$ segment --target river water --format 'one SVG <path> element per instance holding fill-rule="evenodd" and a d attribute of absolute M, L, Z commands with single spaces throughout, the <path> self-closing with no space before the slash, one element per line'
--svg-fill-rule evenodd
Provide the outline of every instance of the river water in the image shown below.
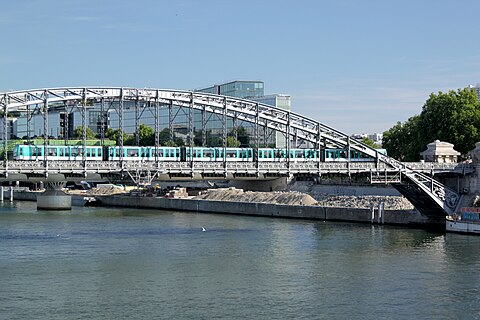
<path fill-rule="evenodd" d="M 74 208 L 68 212 L 36 211 L 36 203 L 18 202 L 13 205 L 6 203 L 0 209 L 0 319 L 480 319 L 480 237 L 437 233 L 400 227 L 298 220 L 113 208 Z"/>

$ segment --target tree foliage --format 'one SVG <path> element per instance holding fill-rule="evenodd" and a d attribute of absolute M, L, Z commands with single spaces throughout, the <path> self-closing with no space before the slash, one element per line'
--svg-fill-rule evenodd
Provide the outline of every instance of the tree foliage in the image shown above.
<path fill-rule="evenodd" d="M 136 145 L 137 140 L 137 136 L 138 136 L 139 146 L 151 146 L 155 144 L 155 136 L 154 129 L 144 124 L 140 124 L 138 131 L 138 133 L 134 133 L 133 138 L 133 139 Z"/>
<path fill-rule="evenodd" d="M 83 130 L 81 126 L 77 126 L 79 127 L 76 127 L 73 133 L 73 137 L 76 138 L 82 139 L 83 137 Z M 86 139 L 88 140 L 92 140 L 96 138 L 96 135 L 92 129 L 88 127 L 86 127 Z"/>
<path fill-rule="evenodd" d="M 399 122 L 393 127 L 384 133 L 382 146 L 386 149 L 389 156 L 401 161 L 417 161 L 419 157 L 419 153 L 426 147 L 418 142 L 418 125 L 420 117 L 417 115 L 410 118 L 404 123 Z"/>
<path fill-rule="evenodd" d="M 159 145 L 164 146 L 182 146 L 185 144 L 182 138 L 178 137 L 174 134 L 173 135 L 173 140 L 170 139 L 170 132 L 169 128 L 164 128 L 163 130 L 159 132 Z M 154 133 L 152 134 L 153 140 L 152 146 L 153 144 L 154 146 Z"/>
<path fill-rule="evenodd" d="M 375 141 L 367 137 L 364 137 L 362 140 L 363 143 L 373 148 L 379 148 L 379 146 L 374 142 Z"/>
<path fill-rule="evenodd" d="M 108 128 L 105 133 L 105 135 L 108 139 L 116 141 L 116 145 L 120 145 L 120 139 L 121 135 L 123 137 L 124 145 L 128 145 L 128 144 L 124 142 L 127 142 L 128 136 L 126 133 L 119 129 L 116 129 Z"/>
<path fill-rule="evenodd" d="M 420 157 L 420 152 L 426 149 L 426 145 L 436 140 L 445 141 L 454 144 L 455 149 L 464 154 L 473 149 L 476 142 L 480 141 L 480 103 L 474 90 L 466 88 L 446 93 L 431 94 L 423 106 L 421 114 L 411 117 L 404 123 L 399 122 L 384 133 L 383 142 L 383 147 L 386 148 L 389 155 L 402 161 L 418 161 Z"/>

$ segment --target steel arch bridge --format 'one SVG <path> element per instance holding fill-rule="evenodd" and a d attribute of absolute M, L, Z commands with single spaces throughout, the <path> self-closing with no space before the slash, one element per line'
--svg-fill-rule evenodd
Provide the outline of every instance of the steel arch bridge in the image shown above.
<path fill-rule="evenodd" d="M 325 172 L 336 170 L 340 172 L 370 172 L 372 181 L 377 177 L 382 177 L 382 182 L 391 183 L 403 194 L 424 214 L 442 216 L 453 213 L 460 200 L 459 194 L 419 171 L 415 170 L 407 165 L 385 155 L 340 131 L 303 115 L 248 100 L 189 91 L 169 90 L 145 88 L 101 87 L 65 87 L 15 91 L 0 93 L 0 110 L 2 110 L 4 155 L 0 179 L 15 180 L 27 179 L 60 180 L 77 177 L 85 178 L 92 174 L 123 172 L 133 175 L 147 174 L 151 177 L 167 174 L 179 177 L 191 177 L 195 174 L 200 174 L 202 178 L 237 177 L 250 178 L 288 176 L 294 174 L 311 174 L 320 176 Z M 201 113 L 203 120 L 207 114 L 214 114 L 221 120 L 223 146 L 226 147 L 227 127 L 227 119 L 231 119 L 236 135 L 236 121 L 253 124 L 256 144 L 256 149 L 260 147 L 259 143 L 260 129 L 265 128 L 285 134 L 287 154 L 294 140 L 308 142 L 321 152 L 322 148 L 329 147 L 345 148 L 350 158 L 350 150 L 359 151 L 375 159 L 375 163 L 371 164 L 348 162 L 332 165 L 321 160 L 305 163 L 296 163 L 287 156 L 286 161 L 279 163 L 234 163 L 225 161 L 217 163 L 169 163 L 157 161 L 150 163 L 134 163 L 122 160 L 115 162 L 98 162 L 86 161 L 85 152 L 81 161 L 56 161 L 48 160 L 45 152 L 45 160 L 34 163 L 30 162 L 8 160 L 7 154 L 9 114 L 20 113 L 30 115 L 34 113 L 41 114 L 44 120 L 44 146 L 48 146 L 48 114 L 51 107 L 61 104 L 68 105 L 80 112 L 82 116 L 82 139 L 85 146 L 86 136 L 86 108 L 94 102 L 115 111 L 118 115 L 119 129 L 123 129 L 124 106 L 126 102 L 135 104 L 136 113 L 150 112 L 155 121 L 155 146 L 158 146 L 159 112 L 160 108 L 169 108 L 169 132 L 173 135 L 172 125 L 174 116 L 172 111 L 174 106 L 187 109 L 189 147 L 193 147 L 194 127 L 193 111 Z M 135 125 L 138 130 L 140 118 L 135 116 Z M 120 148 L 123 148 L 123 138 L 120 134 Z M 203 121 L 202 134 L 206 130 Z"/>

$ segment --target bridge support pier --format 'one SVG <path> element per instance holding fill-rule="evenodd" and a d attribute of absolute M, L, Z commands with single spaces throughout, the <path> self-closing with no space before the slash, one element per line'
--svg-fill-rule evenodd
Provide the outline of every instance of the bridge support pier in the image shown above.
<path fill-rule="evenodd" d="M 37 195 L 37 210 L 71 210 L 71 196 L 66 194 L 62 189 L 62 188 L 65 183 L 58 183 L 52 182 L 54 183 L 46 183 L 46 189 L 44 193 Z"/>

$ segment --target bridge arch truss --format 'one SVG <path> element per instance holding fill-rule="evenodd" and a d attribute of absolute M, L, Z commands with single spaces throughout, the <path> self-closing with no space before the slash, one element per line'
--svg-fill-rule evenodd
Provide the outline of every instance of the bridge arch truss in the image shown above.
<path fill-rule="evenodd" d="M 422 194 L 427 195 L 428 203 L 448 215 L 455 211 L 460 196 L 454 191 L 441 184 L 432 178 L 392 158 L 385 155 L 342 132 L 308 117 L 299 114 L 249 100 L 189 91 L 144 88 L 104 87 L 70 87 L 14 91 L 10 92 L 0 93 L 0 109 L 2 113 L 4 153 L 3 170 L 5 178 L 14 165 L 12 161 L 7 160 L 8 128 L 8 116 L 13 113 L 21 113 L 31 117 L 32 112 L 40 114 L 44 117 L 44 144 L 48 146 L 48 115 L 50 107 L 60 104 L 79 110 L 82 116 L 82 141 L 86 141 L 86 108 L 93 103 L 100 103 L 101 107 L 115 111 L 118 115 L 119 129 L 123 131 L 124 102 L 134 103 L 136 112 L 135 121 L 136 131 L 139 126 L 139 115 L 148 110 L 155 120 L 155 146 L 158 146 L 159 108 L 169 108 L 169 131 L 172 138 L 174 116 L 172 110 L 174 106 L 187 110 L 184 115 L 188 123 L 187 145 L 193 148 L 194 131 L 193 120 L 193 111 L 196 110 L 201 113 L 204 121 L 206 114 L 214 115 L 222 122 L 222 134 L 223 148 L 227 145 L 227 119 L 233 119 L 234 131 L 236 121 L 248 123 L 254 126 L 256 147 L 259 148 L 260 132 L 261 128 L 266 128 L 283 134 L 286 138 L 286 149 L 294 148 L 293 141 L 307 142 L 320 151 L 326 147 L 344 148 L 348 150 L 347 155 L 350 156 L 350 150 L 359 151 L 375 159 L 375 168 L 369 170 L 378 175 L 379 172 L 389 173 L 398 178 L 396 182 L 404 181 L 409 182 L 403 193 L 411 199 L 415 195 Z M 293 174 L 298 171 L 287 156 L 284 173 Z M 307 171 L 322 175 L 321 158 L 317 163 L 310 166 Z M 43 167 L 46 176 L 50 173 L 49 162 L 45 156 Z M 84 154 L 82 170 L 85 176 L 89 168 Z M 345 171 L 350 172 L 352 164 L 349 160 Z M 257 174 L 261 168 L 257 160 L 255 169 Z M 124 171 L 128 165 L 121 163 L 119 168 Z M 228 166 L 224 161 L 222 168 L 226 173 Z M 119 147 L 123 148 L 123 136 L 121 135 Z M 201 131 L 205 131 L 205 121 Z"/>

